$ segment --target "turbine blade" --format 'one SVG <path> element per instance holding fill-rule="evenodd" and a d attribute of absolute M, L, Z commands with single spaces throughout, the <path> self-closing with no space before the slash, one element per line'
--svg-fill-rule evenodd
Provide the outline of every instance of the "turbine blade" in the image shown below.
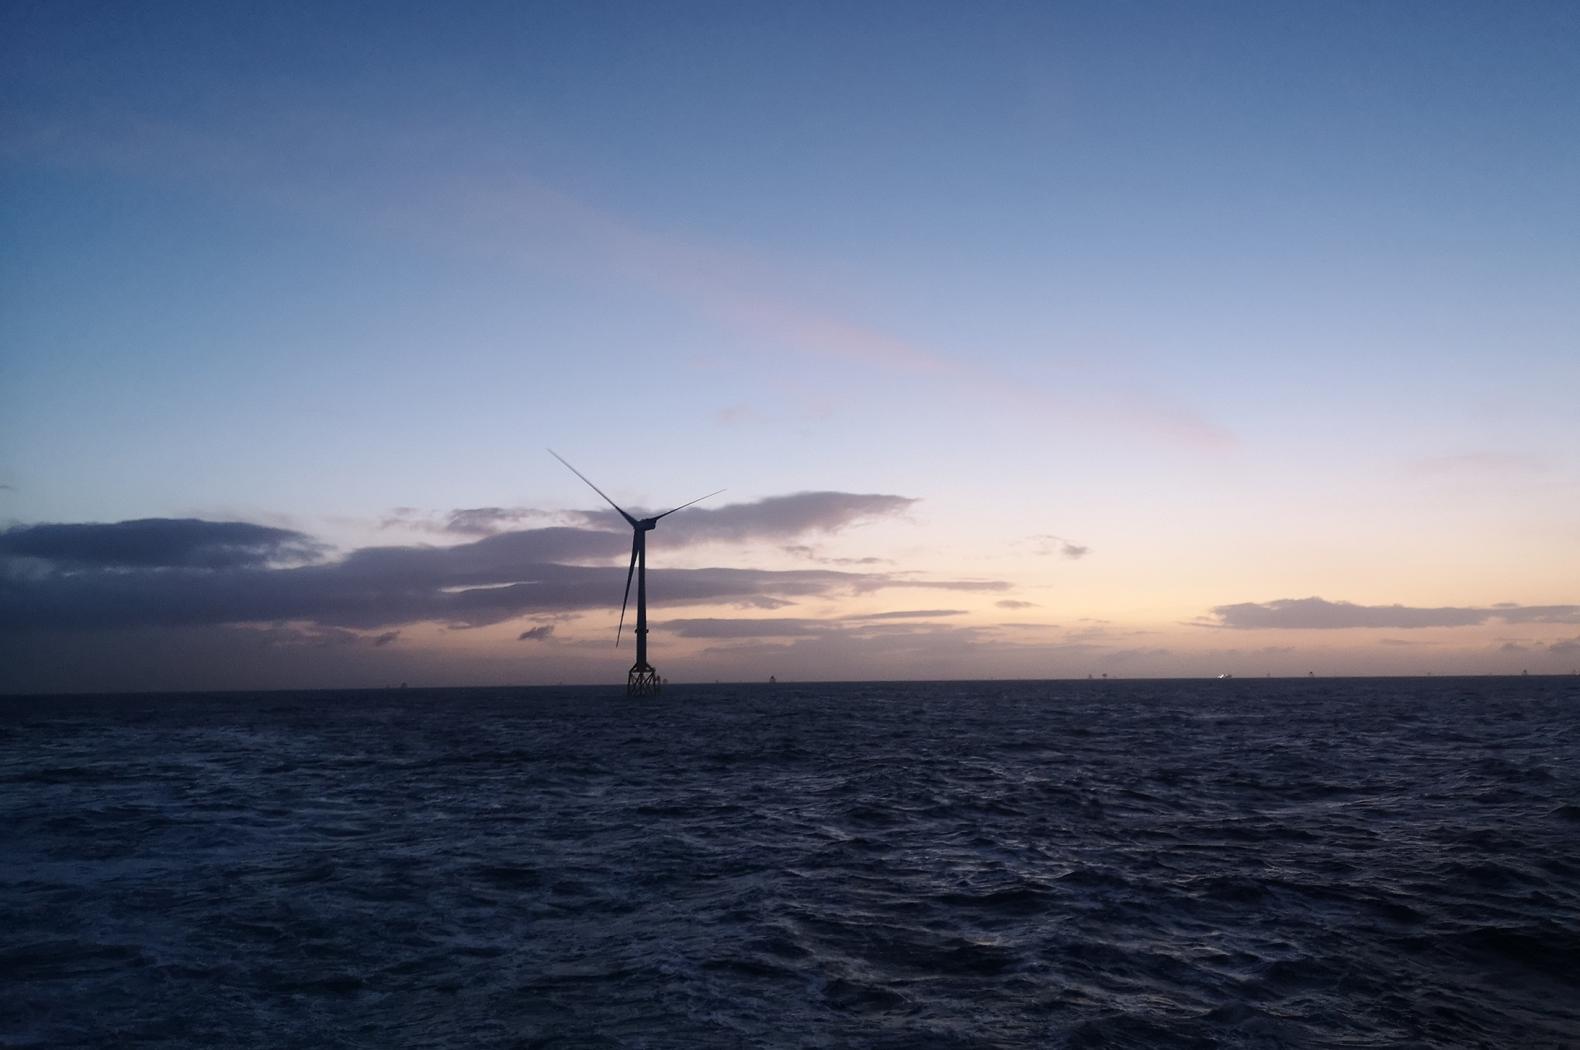
<path fill-rule="evenodd" d="M 638 521 L 620 507 L 584 475 L 551 449 L 547 449 L 551 454 L 609 503 L 633 528 L 637 526 Z"/>
<path fill-rule="evenodd" d="M 638 556 L 638 549 L 640 533 L 634 532 L 631 558 L 622 606 L 620 620 L 617 630 L 616 647 L 618 647 L 620 634 L 623 627 L 623 621 L 629 600 L 629 594 L 632 580 Z"/>
<path fill-rule="evenodd" d="M 656 516 L 653 520 L 656 521 L 661 518 L 668 515 L 712 497 L 726 491 L 726 489 L 721 489 L 688 502 Z"/>

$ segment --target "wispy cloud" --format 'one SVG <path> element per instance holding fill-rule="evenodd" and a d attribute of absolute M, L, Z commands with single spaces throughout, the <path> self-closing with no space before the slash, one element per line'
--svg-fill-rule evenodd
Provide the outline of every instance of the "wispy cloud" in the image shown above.
<path fill-rule="evenodd" d="M 749 502 L 728 503 L 718 507 L 696 506 L 662 523 L 664 542 L 669 546 L 709 543 L 746 543 L 833 534 L 884 518 L 900 517 L 918 500 L 896 495 L 816 491 L 769 497 Z M 380 522 L 381 527 L 407 529 L 443 537 L 485 537 L 523 530 L 519 526 L 529 522 L 572 521 L 580 532 L 589 529 L 626 534 L 627 527 L 611 508 L 605 506 L 557 512 L 528 507 L 475 507 L 439 512 L 398 506 Z M 822 564 L 856 566 L 886 564 L 887 558 L 825 558 L 810 544 L 783 544 L 783 551 Z M 629 513 L 643 515 L 669 509 L 627 506 Z"/>
<path fill-rule="evenodd" d="M 842 618 L 848 621 L 868 621 L 935 618 L 965 615 L 967 611 L 958 609 L 926 609 L 924 610 L 899 610 L 874 613 L 851 614 Z"/>
<path fill-rule="evenodd" d="M 480 507 L 454 510 L 450 513 L 444 527 L 447 531 L 467 535 L 490 535 L 515 525 L 540 513 L 526 508 Z"/>
<path fill-rule="evenodd" d="M 930 622 L 867 624 L 798 619 L 746 621 L 722 620 L 671 621 L 685 636 L 713 643 L 701 652 L 713 665 L 753 674 L 820 678 L 890 676 L 902 677 L 979 675 L 985 665 L 1004 676 L 1033 677 L 1050 673 L 1083 674 L 1106 667 L 1148 674 L 1169 668 L 1176 655 L 1161 647 L 1124 647 L 1084 641 L 1052 640 L 1043 635 L 985 625 Z"/>
<path fill-rule="evenodd" d="M 1517 605 L 1502 605 L 1494 607 L 1489 611 L 1497 619 L 1506 623 L 1517 624 L 1543 623 L 1562 624 L 1580 624 L 1580 605 L 1521 606 Z"/>
<path fill-rule="evenodd" d="M 287 648 L 335 649 L 359 645 L 363 640 L 363 636 L 354 630 L 310 624 L 272 624 L 268 625 L 241 625 L 233 629 L 244 632 L 255 640 L 270 647 Z M 382 645 L 387 643 L 375 640 L 374 645 Z"/>
<path fill-rule="evenodd" d="M 922 637 L 981 640 L 989 628 L 923 622 L 911 623 L 862 623 L 845 619 L 830 620 L 810 618 L 758 617 L 754 618 L 698 618 L 669 620 L 660 625 L 661 630 L 684 638 L 718 640 L 761 639 L 829 639 L 900 640 Z"/>
<path fill-rule="evenodd" d="M 1041 555 L 1057 555 L 1072 560 L 1078 560 L 1090 553 L 1090 547 L 1053 534 L 1036 534 L 1026 541 L 1031 544 L 1034 553 Z"/>
<path fill-rule="evenodd" d="M 474 537 L 490 535 L 519 527 L 528 522 L 544 522 L 564 517 L 557 513 L 529 507 L 492 507 L 461 508 L 447 511 L 435 511 L 412 507 L 396 507 L 379 522 L 379 528 L 402 529 L 445 537 Z"/>
<path fill-rule="evenodd" d="M 658 625 L 659 629 L 682 637 L 713 639 L 744 638 L 779 638 L 808 636 L 836 629 L 835 625 L 825 621 L 810 618 L 759 617 L 755 618 L 683 618 L 666 620 Z"/>
<path fill-rule="evenodd" d="M 714 323 L 748 337 L 748 344 L 921 378 L 1044 414 L 1051 402 L 1062 406 L 1062 415 L 1097 425 L 1142 432 L 1209 451 L 1235 445 L 1234 435 L 1190 408 L 1115 385 L 1085 391 L 1079 399 L 1046 389 L 1035 391 L 989 369 L 973 347 L 955 350 L 927 347 L 854 316 L 850 306 L 830 307 L 804 289 L 810 282 L 775 260 L 718 239 L 655 228 L 524 174 L 519 159 L 479 161 L 477 151 L 445 148 L 457 133 L 437 125 L 382 126 L 366 114 L 317 113 L 314 120 L 292 120 L 264 111 L 233 112 L 228 120 L 207 126 L 103 106 L 91 113 L 13 113 L 0 144 L 0 153 L 17 158 L 193 185 L 213 185 L 274 207 L 321 216 L 444 248 L 515 259 L 524 267 L 579 273 L 597 280 L 615 279 L 659 292 Z M 323 128 L 361 126 L 372 136 L 383 133 L 383 148 L 355 150 Z M 737 422 L 744 418 L 738 407 L 723 410 L 721 421 Z"/>
<path fill-rule="evenodd" d="M 874 556 L 852 557 L 830 557 L 822 555 L 816 547 L 804 544 L 782 545 L 781 550 L 788 554 L 820 564 L 847 566 L 874 566 L 894 563 L 892 559 Z"/>
<path fill-rule="evenodd" d="M 1165 647 L 1133 647 L 1117 649 L 1108 654 L 1108 661 L 1115 663 L 1125 663 L 1133 661 L 1171 656 L 1171 650 Z"/>
<path fill-rule="evenodd" d="M 662 522 L 665 543 L 688 544 L 711 542 L 734 543 L 791 538 L 814 534 L 831 534 L 881 518 L 892 518 L 911 508 L 918 500 L 897 495 L 812 491 L 714 507 L 697 506 Z M 611 509 L 576 512 L 587 524 L 604 525 L 620 521 Z M 653 508 L 627 508 L 632 513 L 651 513 Z M 799 544 L 796 549 L 812 550 Z"/>
<path fill-rule="evenodd" d="M 537 626 L 521 632 L 518 636 L 518 641 L 543 641 L 549 639 L 555 631 L 555 624 L 546 624 Z"/>
<path fill-rule="evenodd" d="M 1552 642 L 1530 639 L 1501 639 L 1496 651 L 1511 654 L 1545 654 L 1553 657 L 1564 658 L 1580 656 L 1580 636 L 1572 639 L 1563 639 Z"/>

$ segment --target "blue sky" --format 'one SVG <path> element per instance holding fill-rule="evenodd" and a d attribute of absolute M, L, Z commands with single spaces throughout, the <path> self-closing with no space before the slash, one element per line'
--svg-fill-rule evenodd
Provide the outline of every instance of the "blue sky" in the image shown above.
<path fill-rule="evenodd" d="M 1146 639 L 1135 673 L 1202 672 L 1261 648 L 1270 671 L 1557 669 L 1580 630 L 1571 622 L 1464 625 L 1402 647 L 1372 629 L 1288 629 L 1228 647 L 1194 621 L 1237 603 L 1307 599 L 1407 607 L 1560 606 L 1580 600 L 1580 438 L 1574 391 L 1580 388 L 1580 73 L 1572 59 L 1580 18 L 1573 4 L 1006 4 L 911 4 L 261 5 L 12 5 L 5 14 L 0 369 L 0 519 L 7 526 L 192 518 L 284 528 L 324 541 L 331 561 L 363 547 L 460 543 L 435 523 L 462 507 L 535 508 L 537 526 L 593 504 L 543 448 L 552 444 L 623 501 L 667 506 L 724 484 L 740 505 L 804 491 L 904 496 L 907 509 L 765 540 L 675 549 L 676 565 L 776 568 L 810 557 L 881 560 L 927 579 L 1004 583 L 961 604 L 941 674 L 1085 673 L 1127 647 L 1110 638 L 1066 664 L 1072 623 L 1101 620 Z M 518 630 L 412 621 L 400 640 L 331 666 L 321 654 L 285 680 L 457 674 L 449 652 L 487 652 L 486 681 L 598 676 L 601 664 L 572 650 L 606 626 L 580 607 L 545 646 L 517 642 Z M 749 657 L 674 639 L 677 672 L 755 674 Z M 858 676 L 897 673 L 855 645 L 826 664 Z M 220 614 L 214 630 L 317 631 L 313 617 L 265 625 Z M 858 594 L 826 594 L 816 616 L 863 613 Z M 29 563 L 11 575 L 68 577 L 85 569 Z M 1089 555 L 1063 558 L 1044 535 L 1072 537 Z M 58 643 L 111 645 L 62 627 Z"/>

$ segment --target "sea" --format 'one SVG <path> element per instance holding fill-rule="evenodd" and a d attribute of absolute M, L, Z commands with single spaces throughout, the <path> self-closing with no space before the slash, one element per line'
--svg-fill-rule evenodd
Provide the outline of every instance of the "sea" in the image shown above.
<path fill-rule="evenodd" d="M 619 688 L 446 689 L 0 698 L 0 1047 L 476 1048 L 915 1047 L 1580 1047 L 1580 677 L 1478 678 L 671 685 L 659 699 L 627 700 Z"/>

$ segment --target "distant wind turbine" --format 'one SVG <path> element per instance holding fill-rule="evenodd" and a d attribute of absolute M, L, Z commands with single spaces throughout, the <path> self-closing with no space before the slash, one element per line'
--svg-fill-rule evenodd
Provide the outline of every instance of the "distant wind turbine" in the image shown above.
<path fill-rule="evenodd" d="M 647 621 L 645 571 L 645 535 L 654 529 L 660 519 L 726 490 L 721 489 L 649 518 L 636 519 L 617 504 L 578 470 L 552 449 L 547 450 L 596 492 L 618 512 L 633 529 L 633 545 L 616 641 L 617 646 L 630 596 L 632 574 L 637 578 L 636 659 L 628 673 L 627 695 L 633 697 L 657 695 L 662 687 L 655 669 L 647 662 Z"/>

